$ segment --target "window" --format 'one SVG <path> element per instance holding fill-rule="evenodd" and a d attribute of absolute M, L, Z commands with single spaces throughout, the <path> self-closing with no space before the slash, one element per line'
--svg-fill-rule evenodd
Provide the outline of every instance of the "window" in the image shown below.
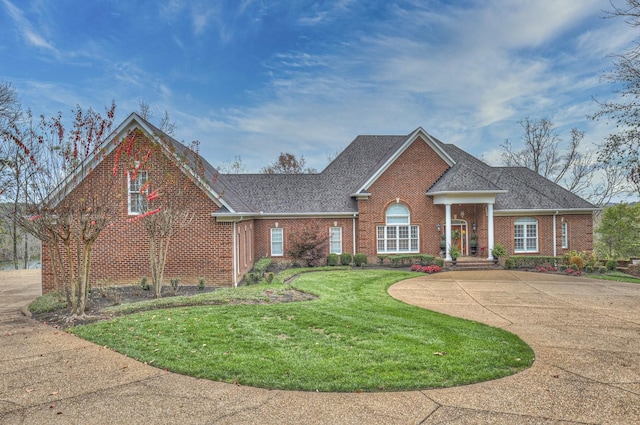
<path fill-rule="evenodd" d="M 568 239 L 568 224 L 567 222 L 563 222 L 562 225 L 562 247 L 563 249 L 567 249 L 569 248 Z"/>
<path fill-rule="evenodd" d="M 271 228 L 271 256 L 284 256 L 283 245 L 283 228 Z"/>
<path fill-rule="evenodd" d="M 515 220 L 514 237 L 514 252 L 538 252 L 538 221 L 532 218 L 520 218 Z"/>
<path fill-rule="evenodd" d="M 148 175 L 146 171 L 139 171 L 135 174 L 135 178 L 132 180 L 133 171 L 128 173 L 128 213 L 131 215 L 136 215 L 144 213 L 147 209 L 147 197 L 148 190 L 145 185 L 148 181 Z"/>
<path fill-rule="evenodd" d="M 417 225 L 410 225 L 410 215 L 409 210 L 404 204 L 396 203 L 388 207 L 386 213 L 386 226 L 377 226 L 377 251 L 380 253 L 402 253 L 419 252 L 419 230 Z"/>
<path fill-rule="evenodd" d="M 330 236 L 329 240 L 330 246 L 330 253 L 335 254 L 342 254 L 342 227 L 330 227 Z"/>

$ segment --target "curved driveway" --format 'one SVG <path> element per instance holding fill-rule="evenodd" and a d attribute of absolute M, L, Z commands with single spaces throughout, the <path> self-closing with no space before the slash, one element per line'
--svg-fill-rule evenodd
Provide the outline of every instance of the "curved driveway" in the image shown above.
<path fill-rule="evenodd" d="M 29 270 L 25 276 L 0 272 L 0 424 L 134 424 L 139 423 L 232 424 L 348 424 L 525 424 L 631 424 L 640 423 L 640 285 L 532 273 L 500 271 L 482 272 L 452 272 L 420 277 L 395 284 L 389 291 L 393 296 L 411 304 L 501 327 L 521 336 L 536 351 L 536 361 L 532 368 L 513 376 L 489 382 L 447 389 L 392 393 L 354 394 L 271 391 L 195 379 L 156 369 L 21 316 L 18 310 L 38 295 L 39 275 Z"/>

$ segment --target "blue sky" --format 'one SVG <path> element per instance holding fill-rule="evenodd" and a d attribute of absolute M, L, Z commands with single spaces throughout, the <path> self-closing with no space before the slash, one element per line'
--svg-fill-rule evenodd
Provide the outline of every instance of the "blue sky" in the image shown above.
<path fill-rule="evenodd" d="M 493 164 L 499 164 L 501 143 L 508 137 L 517 145 L 523 132 L 518 122 L 525 117 L 551 119 L 568 140 L 571 126 L 585 131 L 588 144 L 600 143 L 611 130 L 606 123 L 590 121 L 586 116 L 598 110 L 593 98 L 603 101 L 612 96 L 611 89 L 599 79 L 611 66 L 611 55 L 628 49 L 636 34 L 619 19 L 604 19 L 608 0 L 464 1 L 298 1 L 238 0 L 230 1 L 166 0 L 140 1 L 0 0 L 0 81 L 8 81 L 16 88 L 23 104 L 38 114 L 52 115 L 61 110 L 68 118 L 75 104 L 101 110 L 115 99 L 118 123 L 138 107 L 140 99 L 150 104 L 156 120 L 167 110 L 177 125 L 176 139 L 201 141 L 201 153 L 215 166 L 240 156 L 249 170 L 255 172 L 285 151 L 304 156 L 308 165 L 322 170 L 329 156 L 345 146 L 359 134 L 407 134 L 420 126 L 443 142 L 453 143 Z"/>

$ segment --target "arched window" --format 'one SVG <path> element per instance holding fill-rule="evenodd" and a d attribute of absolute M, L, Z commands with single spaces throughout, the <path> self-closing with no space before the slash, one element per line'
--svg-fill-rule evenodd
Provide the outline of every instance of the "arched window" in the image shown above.
<path fill-rule="evenodd" d="M 389 206 L 385 213 L 386 226 L 377 226 L 377 249 L 378 253 L 408 253 L 419 252 L 419 226 L 410 224 L 410 212 L 406 205 L 399 203 L 394 203 Z"/>
<path fill-rule="evenodd" d="M 538 222 L 536 219 L 528 217 L 515 219 L 514 234 L 514 252 L 538 252 Z"/>

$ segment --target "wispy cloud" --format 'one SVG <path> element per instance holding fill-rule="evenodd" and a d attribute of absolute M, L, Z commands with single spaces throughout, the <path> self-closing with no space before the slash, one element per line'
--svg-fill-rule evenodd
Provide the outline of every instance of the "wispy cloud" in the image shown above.
<path fill-rule="evenodd" d="M 23 11 L 8 0 L 0 0 L 15 24 L 18 31 L 23 38 L 29 45 L 46 50 L 58 55 L 59 53 L 55 47 L 49 42 L 38 32 L 24 15 Z"/>

